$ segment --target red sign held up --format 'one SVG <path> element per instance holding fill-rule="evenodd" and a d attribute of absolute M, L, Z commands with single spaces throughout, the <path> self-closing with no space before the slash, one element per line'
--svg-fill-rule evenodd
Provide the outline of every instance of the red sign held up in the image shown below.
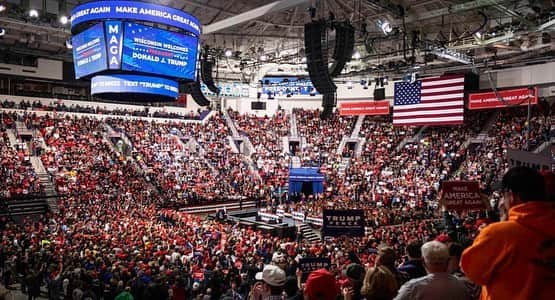
<path fill-rule="evenodd" d="M 341 103 L 339 110 L 341 116 L 367 115 L 388 115 L 390 112 L 390 104 L 388 100 L 382 101 L 373 101 L 353 102 Z"/>
<path fill-rule="evenodd" d="M 534 105 L 538 103 L 538 90 L 536 86 L 533 90 L 526 88 L 515 89 L 498 91 L 498 93 L 505 101 L 505 103 L 499 100 L 494 92 L 478 93 L 471 93 L 468 97 L 468 109 L 473 110 L 481 109 L 500 108 L 515 105 L 524 106 L 528 105 L 529 99 L 530 97 L 530 104 Z"/>
<path fill-rule="evenodd" d="M 486 208 L 481 196 L 478 182 L 464 181 L 447 181 L 442 183 L 441 192 L 442 190 L 442 196 L 440 200 L 441 204 L 445 206 L 447 210 L 463 211 L 464 210 L 478 210 Z"/>

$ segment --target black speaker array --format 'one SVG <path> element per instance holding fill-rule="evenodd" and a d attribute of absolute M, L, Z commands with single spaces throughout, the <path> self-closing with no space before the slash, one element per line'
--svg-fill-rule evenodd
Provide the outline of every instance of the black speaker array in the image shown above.
<path fill-rule="evenodd" d="M 198 105 L 203 106 L 208 106 L 211 102 L 205 97 L 200 88 L 200 82 L 198 81 L 193 81 L 195 82 L 190 82 L 184 83 L 183 88 L 184 92 L 191 95 L 193 99 Z"/>
<path fill-rule="evenodd" d="M 212 76 L 212 72 L 215 62 L 213 59 L 209 59 L 206 55 L 201 60 L 201 75 L 202 81 L 207 87 L 210 91 L 216 94 L 219 94 L 220 90 L 215 86 L 214 80 Z"/>
<path fill-rule="evenodd" d="M 327 22 L 323 20 L 318 20 L 305 24 L 304 30 L 305 38 L 305 50 L 307 62 L 307 65 L 309 76 L 316 90 L 321 94 L 335 93 L 337 88 L 332 79 L 329 73 L 328 68 L 326 33 Z"/>
<path fill-rule="evenodd" d="M 336 93 L 326 93 L 328 94 L 323 94 L 323 103 L 322 101 L 323 110 L 320 117 L 322 119 L 326 119 L 330 117 L 333 113 L 333 110 L 337 103 Z"/>
<path fill-rule="evenodd" d="M 334 52 L 333 57 L 335 61 L 329 69 L 329 73 L 332 78 L 339 75 L 343 69 L 346 63 L 350 61 L 352 57 L 354 49 L 354 43 L 355 39 L 354 30 L 353 26 L 348 22 L 336 22 L 334 25 L 336 32 L 336 38 Z"/>

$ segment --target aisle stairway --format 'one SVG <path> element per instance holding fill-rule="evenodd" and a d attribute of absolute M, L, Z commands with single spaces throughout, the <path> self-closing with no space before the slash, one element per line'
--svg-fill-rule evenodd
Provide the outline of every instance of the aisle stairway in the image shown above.
<path fill-rule="evenodd" d="M 355 124 L 355 126 L 351 135 L 351 138 L 358 138 L 359 136 L 360 131 L 364 122 L 365 116 L 363 115 L 359 115 L 357 120 Z"/>
<path fill-rule="evenodd" d="M 48 207 L 53 213 L 57 213 L 59 211 L 56 200 L 57 193 L 53 182 L 52 181 L 50 176 L 44 166 L 39 156 L 32 156 L 30 160 L 33 167 L 39 178 L 40 182 L 44 189 L 46 197 L 48 197 L 46 201 Z"/>
<path fill-rule="evenodd" d="M 235 125 L 232 119 L 229 115 L 227 111 L 226 109 L 222 110 L 223 116 L 225 120 L 227 125 L 231 132 L 233 137 L 235 138 L 239 138 L 240 136 L 236 126 Z"/>
<path fill-rule="evenodd" d="M 418 132 L 411 136 L 406 136 L 397 146 L 395 152 L 399 152 L 407 143 L 414 143 L 419 141 L 422 134 L 428 127 L 429 126 L 423 126 L 419 128 Z"/>
<path fill-rule="evenodd" d="M 313 229 L 308 225 L 304 223 L 302 223 L 298 225 L 298 234 L 301 234 L 303 238 L 313 243 L 321 241 L 321 233 L 317 230 Z"/>
<path fill-rule="evenodd" d="M 290 116 L 290 136 L 292 137 L 296 137 L 298 136 L 298 132 L 296 120 L 296 116 L 295 113 L 291 113 Z"/>
<path fill-rule="evenodd" d="M 7 132 L 8 139 L 11 146 L 11 147 L 15 147 L 17 143 L 17 139 L 15 135 L 15 133 L 13 129 L 9 129 L 5 132 Z"/>
<path fill-rule="evenodd" d="M 336 154 L 337 154 L 341 155 L 343 152 L 343 150 L 346 144 L 348 139 L 347 136 L 343 136 L 338 147 Z"/>

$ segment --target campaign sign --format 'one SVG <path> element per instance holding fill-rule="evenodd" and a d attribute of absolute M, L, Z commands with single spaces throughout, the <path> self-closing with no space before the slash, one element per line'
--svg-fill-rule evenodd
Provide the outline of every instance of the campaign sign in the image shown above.
<path fill-rule="evenodd" d="M 163 30 L 135 23 L 125 23 L 125 27 L 122 58 L 122 70 L 148 73 L 171 77 L 195 80 L 196 76 L 196 64 L 198 53 L 198 40 L 196 37 Z"/>
<path fill-rule="evenodd" d="M 110 93 L 126 93 L 149 94 L 163 96 L 176 99 L 178 95 L 178 83 L 172 80 L 157 77 L 134 75 L 114 74 L 112 75 L 102 75 L 94 76 L 91 81 L 91 95 Z"/>
<path fill-rule="evenodd" d="M 104 24 L 105 33 L 107 41 L 108 47 L 108 68 L 112 70 L 115 69 L 119 70 L 121 63 L 121 55 L 123 43 L 123 31 L 122 22 L 118 21 L 106 21 Z"/>
<path fill-rule="evenodd" d="M 472 110 L 483 109 L 498 108 L 514 106 L 527 106 L 529 101 L 533 105 L 538 104 L 538 90 L 536 86 L 532 91 L 527 88 L 504 90 L 498 91 L 499 96 L 506 102 L 501 101 L 494 92 L 478 93 L 472 93 L 468 95 L 468 109 Z"/>
<path fill-rule="evenodd" d="M 390 112 L 390 102 L 387 100 L 383 101 L 371 101 L 353 102 L 341 103 L 339 110 L 341 116 L 369 115 L 388 115 Z"/>
<path fill-rule="evenodd" d="M 305 282 L 311 272 L 318 270 L 323 268 L 329 270 L 331 266 L 331 262 L 330 258 L 301 258 L 299 261 L 299 268 L 302 272 L 302 282 Z"/>
<path fill-rule="evenodd" d="M 441 203 L 449 210 L 461 211 L 466 210 L 477 210 L 484 209 L 485 207 L 481 197 L 479 186 L 478 182 L 468 181 L 446 181 L 442 183 L 441 191 L 442 189 L 442 196 Z"/>
<path fill-rule="evenodd" d="M 71 13 L 71 29 L 74 33 L 80 25 L 94 21 L 102 21 L 111 19 L 143 21 L 167 25 L 193 33 L 196 37 L 201 35 L 201 26 L 199 20 L 185 12 L 174 8 L 148 3 L 137 1 L 91 1 L 75 7 Z"/>
<path fill-rule="evenodd" d="M 325 209 L 323 212 L 323 219 L 322 236 L 339 236 L 343 235 L 356 236 L 364 236 L 365 232 L 364 223 L 364 211 L 359 209 L 351 210 L 329 210 Z"/>
<path fill-rule="evenodd" d="M 75 75 L 76 79 L 105 70 L 107 67 L 107 62 L 106 47 L 102 24 L 97 24 L 83 32 L 72 37 L 73 56 Z"/>

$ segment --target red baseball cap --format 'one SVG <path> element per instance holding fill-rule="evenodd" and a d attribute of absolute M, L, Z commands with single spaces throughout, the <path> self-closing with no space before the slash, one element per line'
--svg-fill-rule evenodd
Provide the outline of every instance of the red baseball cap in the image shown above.
<path fill-rule="evenodd" d="M 307 280 L 305 288 L 304 293 L 308 296 L 309 300 L 335 300 L 340 291 L 339 287 L 334 277 L 330 272 L 325 269 L 320 269 L 310 273 Z"/>

